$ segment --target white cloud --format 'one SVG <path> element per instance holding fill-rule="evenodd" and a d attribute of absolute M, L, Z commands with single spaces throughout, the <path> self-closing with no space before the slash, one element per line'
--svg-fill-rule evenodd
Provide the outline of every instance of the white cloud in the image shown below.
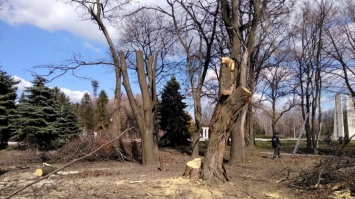
<path fill-rule="evenodd" d="M 90 43 L 89 42 L 85 42 L 84 45 L 84 47 L 92 50 L 99 54 L 100 52 L 101 54 L 101 49 L 96 47 Z"/>
<path fill-rule="evenodd" d="M 75 91 L 65 88 L 60 88 L 60 89 L 64 94 L 70 98 L 71 102 L 75 103 L 80 102 L 83 96 L 86 92 L 90 94 L 90 92 L 88 91 Z M 27 87 L 31 87 L 32 85 L 32 83 L 23 79 L 23 78 L 17 76 L 13 76 L 14 80 L 20 80 L 21 82 L 15 86 L 19 87 L 18 88 L 18 93 L 22 93 L 25 89 Z"/>
<path fill-rule="evenodd" d="M 70 98 L 71 102 L 75 103 L 80 102 L 83 96 L 86 92 L 89 93 L 91 92 L 87 91 L 73 91 L 69 89 L 65 88 L 60 88 L 60 89 L 64 94 Z"/>
<path fill-rule="evenodd" d="M 18 91 L 22 91 L 21 92 L 27 87 L 31 87 L 32 85 L 32 83 L 23 79 L 23 78 L 17 76 L 13 76 L 13 79 L 17 81 L 19 80 L 21 82 L 16 85 L 18 89 Z"/>
<path fill-rule="evenodd" d="M 81 37 L 94 41 L 98 41 L 102 43 L 106 43 L 104 36 L 97 26 L 92 21 L 88 20 L 84 20 L 78 15 L 79 10 L 75 7 L 69 4 L 54 0 L 38 0 L 34 1 L 24 0 L 12 0 L 5 4 L 3 13 L 0 17 L 0 20 L 12 25 L 15 26 L 26 24 L 35 26 L 41 29 L 43 29 L 51 32 L 61 30 L 69 31 L 70 32 Z M 110 33 L 111 35 L 115 35 L 114 33 Z M 112 29 L 108 29 L 111 31 Z"/>

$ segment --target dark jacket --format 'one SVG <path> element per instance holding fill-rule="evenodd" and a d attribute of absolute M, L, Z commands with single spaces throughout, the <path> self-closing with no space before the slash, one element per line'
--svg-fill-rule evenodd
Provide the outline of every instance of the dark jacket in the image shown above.
<path fill-rule="evenodd" d="M 281 142 L 278 136 L 279 135 L 274 135 L 272 138 L 272 147 L 274 147 L 272 148 L 281 147 Z"/>

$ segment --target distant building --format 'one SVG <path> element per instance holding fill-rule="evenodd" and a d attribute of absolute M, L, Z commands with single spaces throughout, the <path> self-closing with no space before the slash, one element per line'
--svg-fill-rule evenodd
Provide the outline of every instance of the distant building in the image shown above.
<path fill-rule="evenodd" d="M 208 141 L 209 139 L 209 127 L 202 127 L 202 132 L 200 132 L 200 136 L 199 141 Z"/>
<path fill-rule="evenodd" d="M 355 103 L 354 99 L 350 96 L 346 94 L 345 101 L 345 105 L 343 108 L 342 103 L 341 93 L 337 93 L 335 97 L 335 101 L 334 120 L 334 129 L 332 137 L 333 140 L 339 140 L 339 138 L 343 138 L 346 137 L 350 138 L 351 136 L 355 135 L 355 108 L 354 103 Z"/>

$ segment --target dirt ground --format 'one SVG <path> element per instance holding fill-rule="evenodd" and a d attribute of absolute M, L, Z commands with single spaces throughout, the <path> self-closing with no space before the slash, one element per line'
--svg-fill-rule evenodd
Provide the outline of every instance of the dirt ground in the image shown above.
<path fill-rule="evenodd" d="M 327 197 L 318 192 L 310 194 L 287 186 L 282 181 L 297 175 L 303 170 L 313 165 L 321 156 L 295 156 L 283 153 L 281 159 L 272 159 L 272 152 L 264 149 L 248 149 L 248 157 L 245 162 L 233 167 L 226 163 L 226 168 L 230 181 L 218 185 L 208 186 L 202 181 L 191 181 L 183 177 L 186 163 L 191 158 L 187 155 L 172 149 L 166 149 L 158 154 L 156 158 L 162 157 L 166 164 L 166 171 L 160 171 L 158 160 L 156 165 L 150 166 L 143 166 L 137 163 L 114 161 L 88 162 L 77 162 L 57 174 L 52 176 L 33 185 L 20 192 L 12 198 L 104 198 L 186 198 L 190 199 L 201 198 L 205 199 L 214 198 L 250 198 L 261 199 L 266 198 L 271 199 L 278 198 L 282 199 L 305 198 L 322 198 Z M 34 163 L 29 161 L 27 151 L 13 151 L 1 150 L 0 155 L 0 194 L 3 199 L 15 191 L 38 179 L 34 174 L 35 170 L 41 166 L 41 162 Z M 55 164 L 58 168 L 67 163 Z"/>

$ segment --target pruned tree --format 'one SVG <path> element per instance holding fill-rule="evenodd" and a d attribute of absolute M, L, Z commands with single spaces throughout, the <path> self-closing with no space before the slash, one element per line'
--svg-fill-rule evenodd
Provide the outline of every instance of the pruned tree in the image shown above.
<path fill-rule="evenodd" d="M 115 83 L 114 102 L 114 109 L 115 111 L 113 117 L 112 126 L 114 130 L 119 131 L 121 130 L 120 110 L 121 92 L 121 71 L 117 48 L 115 46 L 110 34 L 109 33 L 105 21 L 106 19 L 109 23 L 114 21 L 111 20 L 117 20 L 116 18 L 120 9 L 122 9 L 122 7 L 130 2 L 130 0 L 116 0 L 114 1 L 106 0 L 86 1 L 76 0 L 71 0 L 70 2 L 77 5 L 87 11 L 86 16 L 90 17 L 91 20 L 99 26 L 97 27 L 101 30 L 105 37 L 109 47 L 109 50 L 114 68 L 116 81 Z"/>
<path fill-rule="evenodd" d="M 223 182 L 228 180 L 228 176 L 224 167 L 223 162 L 225 150 L 225 146 L 230 134 L 234 127 L 235 122 L 240 118 L 244 108 L 246 104 L 250 102 L 251 97 L 251 93 L 247 89 L 243 87 L 239 87 L 236 89 L 231 91 L 230 89 L 234 82 L 230 75 L 230 69 L 226 67 L 221 67 L 220 71 L 219 86 L 219 99 L 215 108 L 210 125 L 210 137 L 205 157 L 203 164 L 201 173 L 201 177 L 209 183 Z"/>
<path fill-rule="evenodd" d="M 260 72 L 266 66 L 265 62 L 269 59 L 272 53 L 282 42 L 282 37 L 285 24 L 282 22 L 290 12 L 293 5 L 293 1 L 269 1 L 267 0 L 253 1 L 222 0 L 221 13 L 224 24 L 225 30 L 228 34 L 230 44 L 230 57 L 236 60 L 235 81 L 235 86 L 242 86 L 247 87 L 253 94 L 255 85 L 258 80 Z M 245 159 L 246 155 L 246 140 L 252 145 L 254 137 L 252 127 L 252 109 L 251 104 L 243 111 L 242 116 L 235 125 L 235 129 L 231 136 L 232 138 L 231 157 L 229 161 L 232 165 Z"/>
<path fill-rule="evenodd" d="M 156 10 L 146 9 L 143 8 L 138 11 L 130 14 L 124 18 L 125 23 L 122 28 L 122 37 L 120 38 L 120 42 L 128 55 L 133 54 L 138 50 L 142 50 L 146 67 L 154 67 L 150 69 L 146 68 L 146 75 L 151 93 L 151 100 L 153 105 L 154 125 L 154 132 L 155 150 L 157 150 L 159 137 L 158 112 L 158 94 L 159 84 L 178 71 L 178 64 L 173 57 L 176 55 L 176 47 L 177 39 L 169 29 L 172 24 L 168 21 L 166 16 Z M 154 65 L 148 65 L 147 62 L 151 56 L 156 57 Z M 129 69 L 135 70 L 135 66 L 128 65 Z"/>
<path fill-rule="evenodd" d="M 233 0 L 230 2 L 227 0 L 221 0 L 221 13 L 225 26 L 225 28 L 228 34 L 230 43 L 233 44 L 230 47 L 230 57 L 236 60 L 237 65 L 235 72 L 235 80 L 234 86 L 237 87 L 241 86 L 247 88 L 249 87 L 248 82 L 250 78 L 249 59 L 254 47 L 257 34 L 257 28 L 261 20 L 266 14 L 269 1 L 268 0 L 258 1 L 243 1 Z M 244 107 L 240 117 L 238 117 L 238 121 L 236 121 L 234 129 L 231 135 L 232 141 L 232 146 L 230 154 L 230 163 L 235 164 L 236 162 L 243 161 L 246 157 L 245 132 L 245 123 L 248 107 Z"/>
<path fill-rule="evenodd" d="M 84 20 L 90 20 L 98 26 L 99 31 L 101 31 L 105 38 L 109 49 L 110 60 L 103 59 L 91 60 L 86 60 L 79 54 L 74 54 L 71 58 L 64 61 L 60 64 L 42 65 L 35 66 L 35 68 L 47 68 L 49 71 L 47 75 L 55 76 L 51 79 L 57 78 L 68 72 L 72 72 L 74 76 L 78 77 L 75 72 L 78 69 L 82 67 L 106 65 L 112 66 L 115 73 L 114 110 L 112 117 L 112 129 L 115 131 L 120 131 L 121 129 L 120 111 L 121 91 L 121 74 L 120 63 L 118 55 L 118 51 L 113 39 L 108 30 L 110 26 L 114 26 L 114 24 L 122 18 L 124 7 L 129 4 L 132 0 L 94 0 L 90 1 L 74 0 L 61 0 L 65 3 L 68 3 L 75 7 L 75 8 Z"/>
<path fill-rule="evenodd" d="M 154 129 L 154 104 L 152 101 L 152 89 L 149 85 L 150 79 L 147 80 L 146 73 L 150 74 L 153 72 L 149 70 L 152 70 L 155 66 L 156 62 L 155 61 L 156 57 L 151 56 L 148 61 L 145 62 L 142 51 L 136 51 L 135 59 L 136 57 L 135 65 L 135 69 L 137 73 L 139 86 L 142 94 L 142 105 L 143 110 L 141 110 L 134 96 L 128 73 L 128 69 L 125 55 L 123 51 L 119 52 L 123 81 L 123 85 L 126 91 L 127 95 L 129 101 L 136 120 L 139 128 L 141 137 L 142 145 L 142 165 L 150 165 L 155 164 L 155 158 L 154 149 L 154 141 L 153 137 Z"/>

